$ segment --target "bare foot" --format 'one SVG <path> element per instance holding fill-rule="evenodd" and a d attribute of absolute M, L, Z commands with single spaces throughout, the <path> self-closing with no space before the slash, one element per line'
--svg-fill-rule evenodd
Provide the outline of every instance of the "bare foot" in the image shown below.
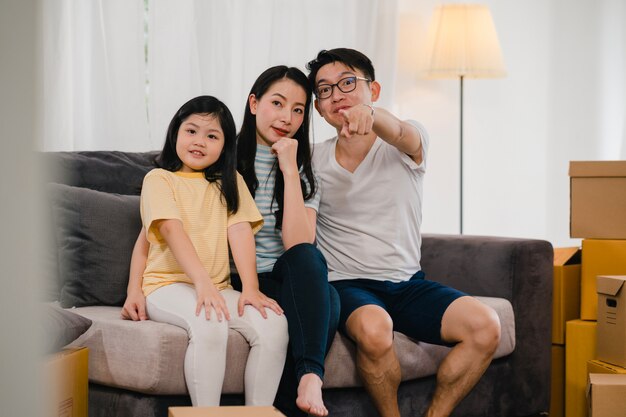
<path fill-rule="evenodd" d="M 324 405 L 322 397 L 322 380 L 315 373 L 309 373 L 302 376 L 298 388 L 298 396 L 296 400 L 296 405 L 303 411 L 311 415 L 316 416 L 323 417 L 328 415 L 328 411 Z"/>

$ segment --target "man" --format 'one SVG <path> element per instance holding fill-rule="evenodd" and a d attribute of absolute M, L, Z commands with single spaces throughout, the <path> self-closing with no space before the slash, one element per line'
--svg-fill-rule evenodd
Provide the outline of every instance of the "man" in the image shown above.
<path fill-rule="evenodd" d="M 426 416 L 448 416 L 477 382 L 491 361 L 500 339 L 500 324 L 497 315 L 491 308 L 456 290 L 425 279 L 420 267 L 422 186 L 429 140 L 423 127 L 412 121 L 402 121 L 386 110 L 373 105 L 379 97 L 381 86 L 375 79 L 373 64 L 364 54 L 351 49 L 340 48 L 321 52 L 307 66 L 316 98 L 314 104 L 321 116 L 337 130 L 337 137 L 316 146 L 313 156 L 322 191 L 318 216 L 317 241 L 328 262 L 329 279 L 338 291 L 341 301 L 340 330 L 355 342 L 357 349 L 357 367 L 365 387 L 382 417 L 399 417 L 397 391 L 401 376 L 399 363 L 393 348 L 393 331 L 400 331 L 414 339 L 453 347 L 438 369 L 436 389 Z"/>

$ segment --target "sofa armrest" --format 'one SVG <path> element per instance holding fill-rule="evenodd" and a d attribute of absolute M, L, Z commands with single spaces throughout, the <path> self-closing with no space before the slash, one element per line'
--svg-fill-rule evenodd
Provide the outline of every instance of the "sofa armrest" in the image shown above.
<path fill-rule="evenodd" d="M 510 358 L 515 371 L 518 394 L 540 405 L 549 404 L 551 348 L 553 249 L 549 242 L 541 240 L 514 238 L 456 235 L 427 235 L 423 235 L 422 252 L 422 268 L 426 274 L 426 278 L 446 284 L 474 296 L 485 296 L 506 298 L 512 303 L 515 317 L 516 347 Z"/>
<path fill-rule="evenodd" d="M 546 308 L 551 311 L 552 274 L 553 270 L 553 248 L 549 242 L 540 240 L 516 238 L 459 235 L 446 235 L 424 234 L 422 246 L 422 269 L 427 273 L 427 278 L 444 283 L 472 295 L 507 298 L 515 307 L 535 305 L 532 310 Z"/>

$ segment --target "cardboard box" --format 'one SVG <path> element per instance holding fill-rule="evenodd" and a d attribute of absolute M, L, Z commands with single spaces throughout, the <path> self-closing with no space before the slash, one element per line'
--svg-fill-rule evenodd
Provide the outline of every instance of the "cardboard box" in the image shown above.
<path fill-rule="evenodd" d="M 549 415 L 551 417 L 564 417 L 564 401 L 565 397 L 564 393 L 565 379 L 565 346 L 552 344 L 551 379 L 551 397 Z"/>
<path fill-rule="evenodd" d="M 622 276 L 597 276 L 598 305 L 597 336 L 596 355 L 597 359 L 626 368 L 626 275 Z"/>
<path fill-rule="evenodd" d="M 88 348 L 67 348 L 47 358 L 44 364 L 44 386 L 46 397 L 44 415 L 48 417 L 87 417 L 88 413 Z"/>
<path fill-rule="evenodd" d="M 584 320 L 597 320 L 597 303 L 598 299 L 596 285 L 596 279 L 598 275 L 626 275 L 626 240 L 607 240 L 585 239 L 582 242 L 581 292 L 581 305 L 580 318 Z"/>
<path fill-rule="evenodd" d="M 565 346 L 565 415 L 568 417 L 587 417 L 587 407 L 586 392 L 588 379 L 587 364 L 589 360 L 595 359 L 595 344 L 597 323 L 593 321 L 573 320 L 566 323 L 567 342 Z"/>
<path fill-rule="evenodd" d="M 626 415 L 626 374 L 597 374 L 593 373 L 589 375 L 587 394 L 589 409 L 589 417 L 614 417 Z"/>
<path fill-rule="evenodd" d="M 587 369 L 589 374 L 594 373 L 599 373 L 622 374 L 626 374 L 626 368 L 621 367 L 604 362 L 596 359 L 597 360 L 592 360 L 588 361 L 587 365 Z"/>
<path fill-rule="evenodd" d="M 565 322 L 580 318 L 581 266 L 581 250 L 576 247 L 569 247 L 567 248 L 554 248 L 554 255 L 553 280 L 553 304 L 552 327 L 552 344 L 565 344 Z"/>
<path fill-rule="evenodd" d="M 170 407 L 168 413 L 168 417 L 286 417 L 279 411 L 271 406 L 224 406 L 222 407 Z"/>
<path fill-rule="evenodd" d="M 569 169 L 570 183 L 570 237 L 575 238 L 620 239 L 626 239 L 626 161 L 571 161 Z"/>

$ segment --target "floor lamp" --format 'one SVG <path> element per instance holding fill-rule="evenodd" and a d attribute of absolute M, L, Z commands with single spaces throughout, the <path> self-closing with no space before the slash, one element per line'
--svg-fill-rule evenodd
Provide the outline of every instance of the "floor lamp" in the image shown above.
<path fill-rule="evenodd" d="M 474 4 L 444 4 L 436 7 L 430 22 L 427 44 L 422 67 L 422 73 L 428 77 L 439 78 L 458 78 L 460 82 L 460 174 L 459 182 L 460 200 L 460 233 L 463 234 L 463 90 L 464 78 L 495 78 L 505 76 L 505 71 L 497 35 L 490 12 L 487 6 Z"/>

